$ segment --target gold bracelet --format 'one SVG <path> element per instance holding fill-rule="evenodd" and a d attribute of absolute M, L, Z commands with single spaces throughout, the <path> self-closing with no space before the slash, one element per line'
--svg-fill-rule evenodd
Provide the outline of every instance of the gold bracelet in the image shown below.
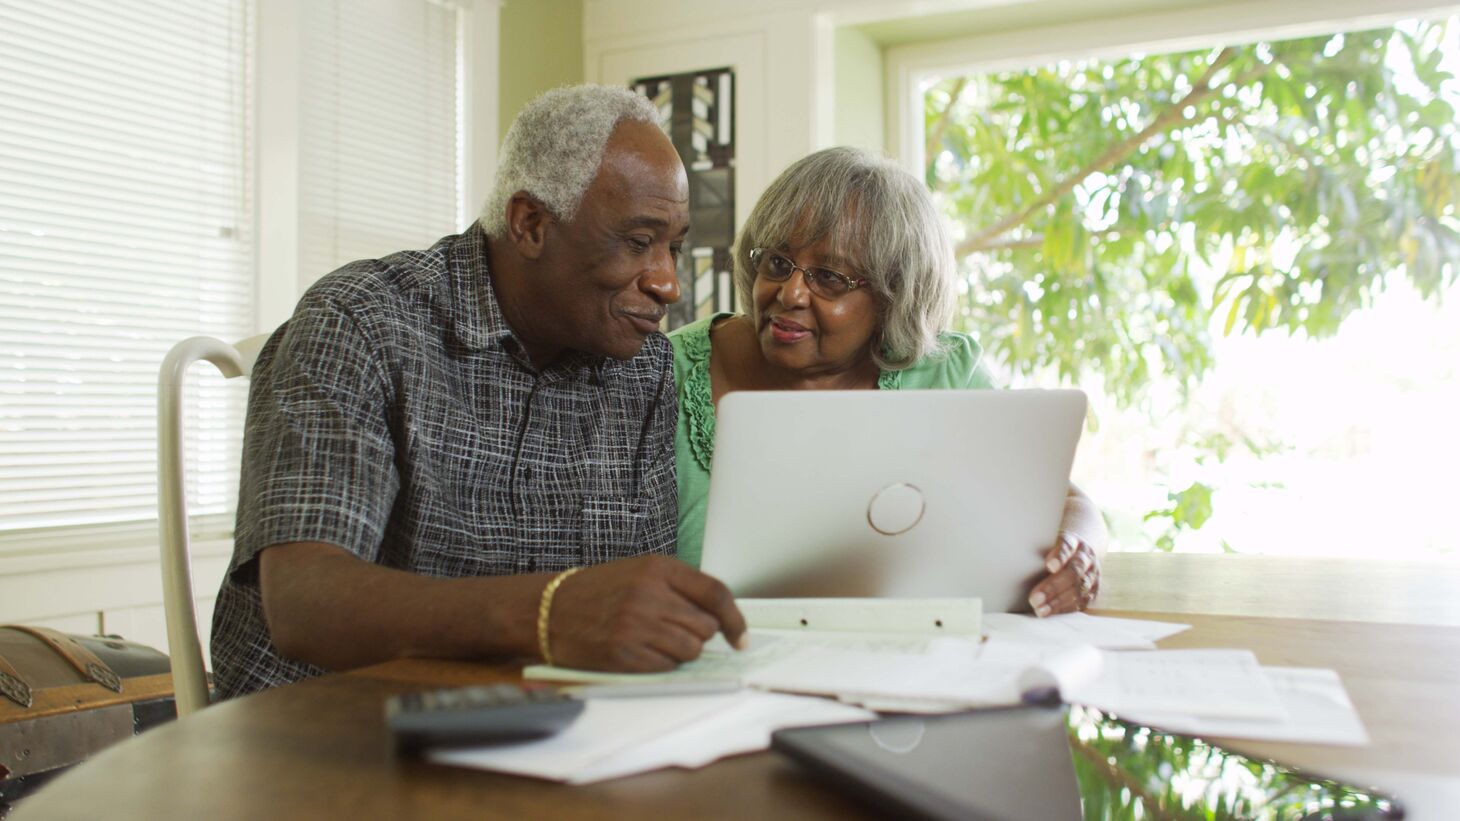
<path fill-rule="evenodd" d="M 545 664 L 550 666 L 554 664 L 550 649 L 549 630 L 549 622 L 552 603 L 558 587 L 570 576 L 584 568 L 574 567 L 559 573 L 551 579 L 545 587 L 541 595 L 537 623 L 537 635 L 540 654 Z"/>

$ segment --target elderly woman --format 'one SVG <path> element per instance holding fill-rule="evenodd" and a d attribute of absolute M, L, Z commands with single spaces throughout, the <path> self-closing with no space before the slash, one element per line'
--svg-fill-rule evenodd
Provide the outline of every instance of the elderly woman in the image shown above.
<path fill-rule="evenodd" d="M 773 182 L 758 201 L 740 235 L 735 252 L 735 284 L 748 314 L 719 314 L 672 331 L 680 414 L 676 440 L 679 500 L 678 556 L 695 567 L 699 564 L 714 439 L 715 409 L 722 395 L 737 390 L 856 389 L 901 390 L 993 387 L 974 338 L 946 330 L 955 307 L 954 262 L 948 237 L 925 186 L 890 161 L 857 149 L 841 147 L 819 151 L 793 164 Z M 1095 504 L 1072 485 L 1058 536 L 1046 559 L 1047 574 L 1030 593 L 1030 605 L 1040 616 L 1083 609 L 1093 598 L 1099 584 L 1099 562 L 1108 536 Z"/>

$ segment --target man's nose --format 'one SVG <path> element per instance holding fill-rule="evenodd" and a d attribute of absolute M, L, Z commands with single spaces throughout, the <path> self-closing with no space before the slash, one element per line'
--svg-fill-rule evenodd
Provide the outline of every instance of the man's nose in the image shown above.
<path fill-rule="evenodd" d="M 680 298 L 680 287 L 677 272 L 675 259 L 672 254 L 665 254 L 662 262 L 644 275 L 640 281 L 641 289 L 662 304 L 671 304 L 677 302 Z"/>

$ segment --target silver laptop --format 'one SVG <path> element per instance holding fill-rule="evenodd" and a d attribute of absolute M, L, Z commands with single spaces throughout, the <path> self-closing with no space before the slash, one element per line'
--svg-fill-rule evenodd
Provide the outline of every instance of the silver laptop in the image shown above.
<path fill-rule="evenodd" d="M 1027 594 L 1043 574 L 1043 558 L 1055 541 L 1069 484 L 1069 476 L 1086 412 L 1086 396 L 1078 390 L 928 390 L 920 391 L 753 391 L 729 393 L 720 401 L 701 568 L 743 597 L 981 597 L 985 612 L 1028 611 Z"/>

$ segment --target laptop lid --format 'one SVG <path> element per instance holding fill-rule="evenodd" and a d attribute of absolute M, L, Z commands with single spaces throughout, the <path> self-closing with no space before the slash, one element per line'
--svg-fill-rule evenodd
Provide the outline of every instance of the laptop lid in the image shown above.
<path fill-rule="evenodd" d="M 762 597 L 878 596 L 883 597 L 981 597 L 987 612 L 1027 610 L 1027 593 L 1042 575 L 1043 557 L 1054 543 L 1069 485 L 1069 475 L 1085 415 L 1086 397 L 1077 390 L 932 390 L 924 391 L 751 391 L 730 393 L 720 400 L 701 569 L 725 582 L 736 595 Z"/>

